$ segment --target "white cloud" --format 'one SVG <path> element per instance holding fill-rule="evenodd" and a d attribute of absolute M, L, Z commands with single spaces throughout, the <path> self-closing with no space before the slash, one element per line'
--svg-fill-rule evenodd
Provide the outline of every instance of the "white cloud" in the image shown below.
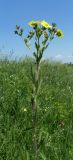
<path fill-rule="evenodd" d="M 55 56 L 55 59 L 58 60 L 62 60 L 63 59 L 63 55 L 59 54 Z"/>
<path fill-rule="evenodd" d="M 58 61 L 67 62 L 73 62 L 73 55 L 65 55 L 59 54 L 55 56 L 54 59 L 54 60 Z"/>
<path fill-rule="evenodd" d="M 53 60 L 58 61 L 59 61 L 63 62 L 64 60 L 64 56 L 61 54 L 56 55 L 54 58 L 53 56 Z"/>

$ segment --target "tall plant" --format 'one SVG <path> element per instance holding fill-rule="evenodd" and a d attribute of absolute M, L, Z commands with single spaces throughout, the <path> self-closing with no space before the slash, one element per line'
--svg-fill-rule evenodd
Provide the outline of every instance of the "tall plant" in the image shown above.
<path fill-rule="evenodd" d="M 63 36 L 63 32 L 60 30 L 56 28 L 56 23 L 52 23 L 52 25 L 51 25 L 45 21 L 44 20 L 42 21 L 32 21 L 27 24 L 32 27 L 32 30 L 30 30 L 26 38 L 23 38 L 23 30 L 24 31 L 20 26 L 16 25 L 16 27 L 15 34 L 16 34 L 22 38 L 25 44 L 28 48 L 30 48 L 29 43 L 29 42 L 33 37 L 33 42 L 35 46 L 35 52 L 34 50 L 33 55 L 35 59 L 35 71 L 33 74 L 33 68 L 31 74 L 33 82 L 32 93 L 31 101 L 32 109 L 32 139 L 34 155 L 34 160 L 37 160 L 38 158 L 38 143 L 37 138 L 38 140 L 37 135 L 37 114 L 38 102 L 38 98 L 37 100 L 39 88 L 41 84 L 40 77 L 40 66 L 43 55 L 43 54 L 48 47 L 50 41 L 52 41 L 56 36 L 62 38 Z"/>

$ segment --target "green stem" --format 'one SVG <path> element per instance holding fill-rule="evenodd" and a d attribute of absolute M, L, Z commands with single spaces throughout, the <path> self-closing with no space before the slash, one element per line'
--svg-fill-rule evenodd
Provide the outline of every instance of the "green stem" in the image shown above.
<path fill-rule="evenodd" d="M 38 92 L 36 91 L 38 91 L 39 83 L 39 60 L 38 62 L 39 54 L 39 49 L 37 49 L 37 57 L 35 65 L 35 76 L 34 74 L 35 78 L 35 81 L 33 85 L 32 94 L 32 102 L 31 100 L 32 104 L 32 129 L 33 127 L 32 134 L 32 138 L 33 146 L 34 156 L 34 160 L 37 160 L 38 158 L 38 149 L 37 144 L 38 146 L 37 141 L 37 104 L 38 106 L 37 101 L 37 96 Z M 37 40 L 39 46 L 39 37 L 37 37 Z"/>

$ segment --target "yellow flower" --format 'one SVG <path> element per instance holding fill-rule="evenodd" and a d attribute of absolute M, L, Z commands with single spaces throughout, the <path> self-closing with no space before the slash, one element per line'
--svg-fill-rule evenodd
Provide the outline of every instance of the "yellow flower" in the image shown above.
<path fill-rule="evenodd" d="M 42 22 L 41 20 L 41 25 L 46 28 L 51 29 L 52 27 L 50 24 L 43 20 Z"/>
<path fill-rule="evenodd" d="M 58 29 L 55 34 L 59 37 L 62 38 L 64 35 L 62 31 Z"/>
<path fill-rule="evenodd" d="M 28 111 L 26 110 L 28 109 L 24 108 L 24 112 Z"/>
<path fill-rule="evenodd" d="M 31 21 L 27 24 L 30 26 L 34 26 L 40 24 L 40 21 Z"/>

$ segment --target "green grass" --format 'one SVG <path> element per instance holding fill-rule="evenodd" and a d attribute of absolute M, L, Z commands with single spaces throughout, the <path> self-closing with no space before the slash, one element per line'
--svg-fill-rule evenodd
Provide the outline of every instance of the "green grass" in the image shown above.
<path fill-rule="evenodd" d="M 38 127 L 37 133 L 39 145 L 38 147 L 39 149 L 39 160 L 73 160 L 73 66 L 65 65 L 67 64 L 51 63 L 45 60 L 45 62 L 41 64 L 41 69 L 40 74 L 42 78 L 42 82 L 40 90 L 38 97 L 38 113 L 37 117 L 38 117 L 37 121 Z M 0 160 L 33 160 L 32 140 L 31 117 L 31 92 L 32 86 L 31 69 L 30 65 L 31 66 L 32 64 L 34 68 L 34 62 L 33 60 L 28 58 L 23 61 L 15 62 L 17 61 L 12 61 L 10 62 L 6 60 L 4 61 L 0 61 Z M 23 111 L 26 107 L 27 111 Z"/>

